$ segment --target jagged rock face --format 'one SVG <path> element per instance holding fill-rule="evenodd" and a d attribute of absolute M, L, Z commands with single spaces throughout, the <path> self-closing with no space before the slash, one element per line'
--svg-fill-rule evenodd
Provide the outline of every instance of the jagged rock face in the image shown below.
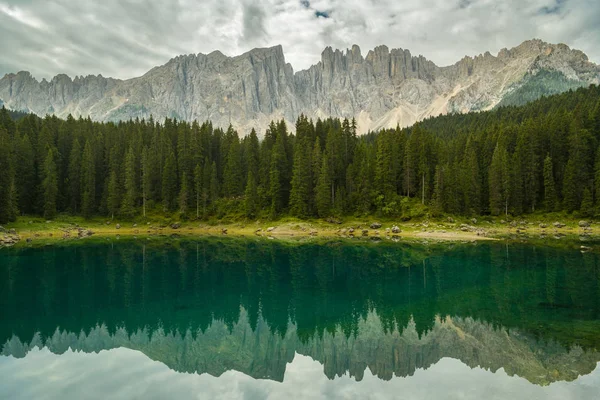
<path fill-rule="evenodd" d="M 512 49 L 502 49 L 497 56 L 487 53 L 474 57 L 466 57 L 451 66 L 439 67 L 422 56 L 415 57 L 407 50 L 378 47 L 363 56 L 359 47 L 355 46 L 344 52 L 327 47 L 323 52 L 321 61 L 308 69 L 294 73 L 291 65 L 286 63 L 281 46 L 254 50 L 236 57 L 227 57 L 219 52 L 175 57 L 163 66 L 154 68 L 141 77 L 123 81 L 99 76 L 77 77 L 73 80 L 65 75 L 58 75 L 50 81 L 37 81 L 27 72 L 6 75 L 0 81 L 0 102 L 15 110 L 28 110 L 41 115 L 53 113 L 59 116 L 88 116 L 97 121 L 112 121 L 153 115 L 158 120 L 168 117 L 186 120 L 211 120 L 215 126 L 227 127 L 230 123 L 244 134 L 253 127 L 263 131 L 271 120 L 282 118 L 292 123 L 302 112 L 310 117 L 356 117 L 360 133 L 387 127 L 407 126 L 428 117 L 447 113 L 491 109 L 524 84 L 528 78 L 544 71 L 556 72 L 575 87 L 600 83 L 600 67 L 588 61 L 586 54 L 562 44 L 551 44 L 531 39 Z"/>

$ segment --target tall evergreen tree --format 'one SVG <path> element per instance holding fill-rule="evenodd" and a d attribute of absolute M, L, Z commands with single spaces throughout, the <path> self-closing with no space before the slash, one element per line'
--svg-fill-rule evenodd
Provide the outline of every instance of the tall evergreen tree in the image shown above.
<path fill-rule="evenodd" d="M 26 133 L 19 139 L 15 137 L 16 144 L 15 155 L 15 161 L 14 166 L 17 179 L 17 187 L 19 210 L 24 213 L 33 213 L 35 209 L 36 180 L 35 159 L 34 150 L 29 135 Z"/>
<path fill-rule="evenodd" d="M 107 203 L 106 207 L 109 214 L 112 220 L 117 212 L 118 213 L 120 205 L 120 194 L 117 176 L 116 171 L 112 170 L 110 173 L 107 189 Z"/>
<path fill-rule="evenodd" d="M 556 193 L 552 159 L 548 154 L 544 161 L 543 173 L 544 177 L 544 192 L 545 206 L 547 211 L 554 211 L 558 204 L 557 195 Z"/>
<path fill-rule="evenodd" d="M 14 179 L 14 171 L 11 158 L 10 149 L 11 146 L 9 134 L 3 126 L 0 126 L 0 171 L 2 171 L 0 174 L 0 223 L 5 223 L 14 220 L 16 216 L 15 203 Z"/>
<path fill-rule="evenodd" d="M 188 184 L 187 174 L 185 171 L 182 176 L 182 180 L 181 187 L 179 195 L 179 206 L 181 214 L 185 214 L 188 212 L 189 204 L 190 192 Z"/>
<path fill-rule="evenodd" d="M 89 140 L 87 140 L 84 149 L 82 157 L 81 177 L 82 203 L 81 207 L 83 216 L 87 218 L 91 217 L 96 210 L 96 169 L 94 156 L 92 150 L 92 146 Z"/>
<path fill-rule="evenodd" d="M 80 209 L 81 199 L 81 169 L 82 149 L 79 140 L 75 138 L 70 152 L 68 170 L 68 189 L 70 202 L 69 205 L 71 212 L 78 213 Z"/>
<path fill-rule="evenodd" d="M 245 191 L 245 208 L 246 216 L 250 218 L 254 218 L 257 214 L 259 209 L 259 204 L 257 182 L 253 170 L 249 168 L 248 174 L 247 183 Z"/>
<path fill-rule="evenodd" d="M 177 190 L 178 184 L 177 179 L 176 162 L 175 157 L 173 152 L 171 151 L 168 156 L 166 161 L 164 165 L 162 176 L 162 192 L 163 206 L 165 211 L 172 211 L 176 205 Z"/>
<path fill-rule="evenodd" d="M 138 187 L 137 180 L 138 174 L 136 170 L 136 161 L 133 147 L 130 146 L 125 159 L 125 170 L 124 191 L 123 202 L 121 208 L 121 212 L 123 215 L 131 217 L 136 213 L 138 194 Z"/>
<path fill-rule="evenodd" d="M 196 208 L 196 218 L 198 219 L 200 216 L 200 208 L 202 201 L 203 195 L 202 197 L 203 191 L 203 173 L 201 165 L 197 164 L 194 170 L 194 196 Z"/>
<path fill-rule="evenodd" d="M 51 219 L 56 215 L 57 207 L 58 185 L 58 172 L 55 160 L 55 153 L 53 149 L 49 148 L 44 164 L 44 178 L 43 182 L 44 194 L 44 218 Z"/>
<path fill-rule="evenodd" d="M 489 200 L 491 213 L 494 215 L 498 215 L 501 213 L 508 215 L 508 205 L 510 193 L 510 175 L 508 159 L 508 155 L 505 148 L 499 144 L 497 144 L 493 154 L 488 176 L 489 186 Z"/>
<path fill-rule="evenodd" d="M 316 200 L 317 210 L 320 217 L 325 217 L 330 215 L 332 205 L 331 196 L 332 178 L 330 168 L 330 164 L 326 153 L 323 158 L 316 189 Z"/>

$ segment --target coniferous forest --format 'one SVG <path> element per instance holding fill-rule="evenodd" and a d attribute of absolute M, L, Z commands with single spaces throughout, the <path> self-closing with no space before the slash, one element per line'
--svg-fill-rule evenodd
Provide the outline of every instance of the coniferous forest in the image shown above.
<path fill-rule="evenodd" d="M 312 121 L 302 116 L 296 121 L 295 135 L 283 121 L 273 122 L 259 141 L 259 134 L 214 128 L 211 123 L 143 120 L 103 123 L 69 117 L 65 121 L 53 116 L 41 117 L 10 112 L 4 108 L 0 111 L 0 222 L 12 221 L 19 215 L 39 215 L 50 219 L 60 213 L 78 215 L 132 218 L 154 213 L 177 214 L 181 219 L 238 218 L 274 218 L 290 215 L 302 218 L 376 215 L 403 218 L 414 216 L 415 207 L 432 215 L 446 213 L 460 215 L 520 215 L 537 211 L 577 213 L 582 216 L 593 216 L 600 211 L 600 87 L 592 86 L 544 98 L 520 107 L 502 107 L 488 112 L 448 115 L 429 119 L 405 129 L 396 128 L 358 136 L 355 121 L 331 119 Z"/>

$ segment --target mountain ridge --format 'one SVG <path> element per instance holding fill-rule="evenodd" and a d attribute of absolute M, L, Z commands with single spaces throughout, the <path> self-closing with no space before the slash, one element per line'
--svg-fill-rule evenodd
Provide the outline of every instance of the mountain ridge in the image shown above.
<path fill-rule="evenodd" d="M 550 78 L 540 82 L 544 86 L 540 93 L 553 93 L 572 87 L 600 83 L 600 67 L 590 61 L 585 54 L 564 44 L 550 44 L 534 38 L 511 49 L 501 49 L 496 56 L 488 52 L 474 56 L 465 56 L 454 64 L 440 67 L 422 55 L 413 56 L 408 49 L 390 49 L 384 45 L 376 46 L 363 57 L 360 47 L 355 45 L 345 51 L 326 47 L 321 54 L 321 60 L 307 69 L 294 72 L 293 67 L 286 61 L 282 45 L 254 49 L 230 58 L 219 51 L 175 56 L 163 65 L 155 67 L 139 77 L 123 80 L 94 75 L 70 77 L 64 74 L 39 81 L 26 71 L 6 75 L 0 79 L 0 99 L 8 108 L 31 111 L 39 115 L 48 114 L 82 116 L 101 121 L 113 121 L 153 115 L 157 120 L 169 117 L 184 120 L 211 120 L 216 126 L 227 127 L 230 123 L 244 134 L 253 128 L 263 131 L 272 119 L 285 119 L 291 126 L 300 113 L 312 118 L 340 117 L 357 119 L 359 132 L 412 124 L 428 117 L 448 113 L 484 110 L 498 106 L 506 96 L 520 88 L 540 72 L 548 71 L 559 75 L 549 75 L 569 84 L 559 84 Z"/>

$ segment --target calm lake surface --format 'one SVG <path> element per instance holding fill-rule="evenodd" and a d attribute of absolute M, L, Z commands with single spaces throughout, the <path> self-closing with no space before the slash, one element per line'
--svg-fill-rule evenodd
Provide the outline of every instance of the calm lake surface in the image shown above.
<path fill-rule="evenodd" d="M 64 399 L 197 398 L 250 399 L 333 398 L 590 399 L 600 399 L 600 255 L 572 250 L 495 243 L 424 245 L 402 243 L 338 242 L 319 244 L 285 244 L 274 240 L 211 238 L 199 240 L 80 242 L 76 245 L 0 250 L 0 399 L 60 398 Z"/>

